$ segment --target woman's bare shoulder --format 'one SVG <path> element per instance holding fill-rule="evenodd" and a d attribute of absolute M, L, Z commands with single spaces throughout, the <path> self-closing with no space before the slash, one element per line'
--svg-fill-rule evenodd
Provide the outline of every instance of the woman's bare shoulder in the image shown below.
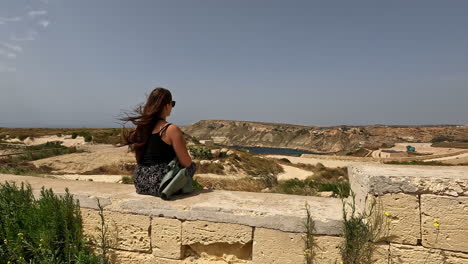
<path fill-rule="evenodd" d="M 168 127 L 167 130 L 169 133 L 173 134 L 182 133 L 180 127 L 176 125 L 171 123 Z"/>

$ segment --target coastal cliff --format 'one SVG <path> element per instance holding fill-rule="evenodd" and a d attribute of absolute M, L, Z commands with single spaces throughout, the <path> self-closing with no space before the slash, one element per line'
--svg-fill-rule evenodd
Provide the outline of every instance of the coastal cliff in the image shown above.
<path fill-rule="evenodd" d="M 385 126 L 381 125 L 353 127 L 349 126 L 329 127 L 304 126 L 298 125 L 242 121 L 214 120 L 203 120 L 183 128 L 184 132 L 200 140 L 213 139 L 217 143 L 227 145 L 256 146 L 300 149 L 317 152 L 353 152 L 362 148 L 375 149 L 384 146 L 390 146 L 398 142 L 428 142 L 438 137 L 445 137 L 457 140 L 468 140 L 468 126 Z"/>

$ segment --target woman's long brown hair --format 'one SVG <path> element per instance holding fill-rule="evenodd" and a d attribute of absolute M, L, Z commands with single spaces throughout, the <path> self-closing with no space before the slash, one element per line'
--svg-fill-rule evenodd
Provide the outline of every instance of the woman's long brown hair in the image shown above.
<path fill-rule="evenodd" d="M 126 117 L 118 118 L 125 123 L 131 122 L 137 127 L 134 129 L 127 129 L 123 126 L 122 134 L 124 145 L 128 145 L 131 150 L 135 152 L 137 163 L 141 163 L 146 145 L 158 120 L 162 120 L 161 115 L 165 105 L 172 103 L 172 96 L 170 91 L 164 88 L 158 87 L 151 92 L 151 93 L 147 98 L 145 105 L 138 105 L 131 114 L 125 113 Z"/>

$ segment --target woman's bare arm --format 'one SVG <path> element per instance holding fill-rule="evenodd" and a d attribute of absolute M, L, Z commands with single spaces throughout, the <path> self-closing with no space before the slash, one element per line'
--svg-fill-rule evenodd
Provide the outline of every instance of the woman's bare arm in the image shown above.
<path fill-rule="evenodd" d="M 186 168 L 190 166 L 192 162 L 192 160 L 189 154 L 186 146 L 186 142 L 182 132 L 178 126 L 174 125 L 170 125 L 167 129 L 167 134 L 172 144 L 174 150 L 181 165 Z"/>

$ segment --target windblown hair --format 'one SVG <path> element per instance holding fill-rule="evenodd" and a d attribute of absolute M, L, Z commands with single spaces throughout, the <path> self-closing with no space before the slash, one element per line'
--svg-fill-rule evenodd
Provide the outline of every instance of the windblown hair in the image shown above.
<path fill-rule="evenodd" d="M 143 105 L 137 105 L 131 114 L 125 113 L 126 117 L 118 118 L 125 123 L 131 122 L 137 127 L 134 129 L 126 129 L 124 125 L 122 132 L 123 141 L 124 145 L 128 145 L 131 151 L 135 152 L 137 163 L 141 163 L 144 153 L 145 147 L 158 120 L 162 120 L 161 115 L 165 105 L 171 103 L 172 97 L 170 91 L 164 88 L 158 87 L 151 92 L 147 99 L 146 103 Z"/>

